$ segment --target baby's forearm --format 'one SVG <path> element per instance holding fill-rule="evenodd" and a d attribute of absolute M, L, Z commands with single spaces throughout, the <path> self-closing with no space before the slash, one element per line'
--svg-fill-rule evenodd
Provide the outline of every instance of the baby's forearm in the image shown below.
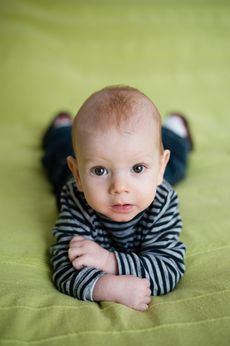
<path fill-rule="evenodd" d="M 112 301 L 116 302 L 116 293 L 117 293 L 115 289 L 114 284 L 117 284 L 117 279 L 116 281 L 117 276 L 116 275 L 108 274 L 103 276 L 97 281 L 97 282 L 94 288 L 93 295 L 93 300 L 96 301 Z"/>
<path fill-rule="evenodd" d="M 129 275 L 123 275 L 119 276 L 108 274 L 100 278 L 97 282 L 94 288 L 93 295 L 94 301 L 111 301 L 122 304 L 128 306 L 137 310 L 143 311 L 147 309 L 148 305 L 151 301 L 150 297 L 151 293 L 149 286 L 150 285 L 148 280 Z"/>

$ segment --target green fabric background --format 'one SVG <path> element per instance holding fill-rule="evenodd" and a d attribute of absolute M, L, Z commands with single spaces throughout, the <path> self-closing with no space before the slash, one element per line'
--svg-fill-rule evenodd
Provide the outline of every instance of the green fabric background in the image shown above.
<path fill-rule="evenodd" d="M 229 251 L 230 235 L 230 189 L 229 178 L 230 164 L 229 115 L 230 81 L 230 1 L 146 1 L 102 1 L 0 0 L 0 90 L 1 98 L 0 121 L 0 223 L 0 345 L 140 345 L 213 345 L 224 346 L 230 344 L 230 256 Z M 177 187 L 184 224 L 182 238 L 188 247 L 186 260 L 187 272 L 177 289 L 167 296 L 153 298 L 151 308 L 146 312 L 142 313 L 114 303 L 97 303 L 80 302 L 60 293 L 52 286 L 48 250 L 52 240 L 51 230 L 56 217 L 55 202 L 40 165 L 41 150 L 39 144 L 42 131 L 57 111 L 66 109 L 74 114 L 88 95 L 107 84 L 128 84 L 139 88 L 155 101 L 163 116 L 169 110 L 179 110 L 186 113 L 191 122 L 195 138 L 196 149 L 190 160 L 190 167 L 187 179 Z"/>

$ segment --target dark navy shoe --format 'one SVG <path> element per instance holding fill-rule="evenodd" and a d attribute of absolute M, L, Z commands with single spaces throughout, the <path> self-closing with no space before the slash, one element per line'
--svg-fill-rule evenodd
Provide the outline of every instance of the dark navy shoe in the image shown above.
<path fill-rule="evenodd" d="M 194 149 L 194 142 L 192 134 L 191 129 L 189 122 L 184 114 L 180 112 L 171 112 L 167 114 L 167 117 L 173 116 L 177 117 L 181 119 L 183 123 L 187 133 L 187 137 L 189 145 L 189 151 L 193 151 Z"/>
<path fill-rule="evenodd" d="M 47 139 L 48 138 L 50 133 L 54 127 L 69 126 L 70 126 L 72 125 L 72 121 L 73 119 L 70 113 L 65 111 L 61 111 L 53 118 L 50 124 L 46 130 L 42 138 L 42 147 L 43 151 L 46 147 Z"/>

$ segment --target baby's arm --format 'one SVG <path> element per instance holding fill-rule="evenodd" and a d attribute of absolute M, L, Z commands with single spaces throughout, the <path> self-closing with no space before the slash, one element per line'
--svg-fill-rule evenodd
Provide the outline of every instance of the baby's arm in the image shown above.
<path fill-rule="evenodd" d="M 151 301 L 150 294 L 151 296 L 150 283 L 147 279 L 143 279 L 130 275 L 126 275 L 116 276 L 117 270 L 117 262 L 114 253 L 110 252 L 102 247 L 92 240 L 88 240 L 83 237 L 76 236 L 71 240 L 68 254 L 69 259 L 74 267 L 78 270 L 84 267 L 94 267 L 107 273 L 108 274 L 99 278 L 95 285 L 93 292 L 93 301 L 111 301 L 123 304 L 134 309 L 142 311 L 146 310 Z"/>
<path fill-rule="evenodd" d="M 68 257 L 69 243 L 73 235 L 63 232 L 59 229 L 55 227 L 54 234 L 57 240 L 55 244 L 51 247 L 51 259 L 53 266 L 53 278 L 55 285 L 62 293 L 72 296 L 81 300 L 86 300 L 93 301 L 92 295 L 95 284 L 101 276 L 106 275 L 102 271 L 97 269 L 93 267 L 85 267 L 77 270 L 73 266 Z"/>
<path fill-rule="evenodd" d="M 73 266 L 78 270 L 79 270 L 85 267 L 93 267 L 102 271 L 109 274 L 117 274 L 117 261 L 114 253 L 107 250 L 102 247 L 94 241 L 87 239 L 82 236 L 74 236 L 70 242 L 69 249 L 68 253 L 69 259 Z"/>
<path fill-rule="evenodd" d="M 85 267 L 93 267 L 103 271 L 107 274 L 99 278 L 94 286 L 93 295 L 93 301 L 111 301 L 123 304 L 137 310 L 143 311 L 147 309 L 148 305 L 151 301 L 150 294 L 151 296 L 150 283 L 147 279 L 143 279 L 130 275 L 126 275 L 116 276 L 117 270 L 117 262 L 114 253 L 108 251 L 93 241 L 80 236 L 76 236 L 71 240 L 68 255 L 70 260 L 75 268 L 79 270 Z"/>
<path fill-rule="evenodd" d="M 93 293 L 93 300 L 98 301 L 111 301 L 125 305 L 136 310 L 143 311 L 147 310 L 148 306 L 151 301 L 151 293 L 149 280 L 140 278 L 130 275 L 123 275 L 119 276 L 108 274 L 98 279 L 96 283 Z"/>
<path fill-rule="evenodd" d="M 72 190 L 72 185 L 68 184 L 64 187 L 61 196 L 61 211 L 53 230 L 54 237 L 56 238 L 55 244 L 51 247 L 50 251 L 53 268 L 53 280 L 57 288 L 63 293 L 72 296 L 81 300 L 86 300 L 93 301 L 93 291 L 95 284 L 99 278 L 105 274 L 104 272 L 93 267 L 84 267 L 78 270 L 74 267 L 68 257 L 69 245 L 72 238 L 77 235 L 90 239 L 91 235 L 90 229 L 87 224 L 88 223 L 83 221 L 88 218 L 87 212 L 82 208 L 80 203 Z M 71 199 L 73 194 L 75 200 Z"/>

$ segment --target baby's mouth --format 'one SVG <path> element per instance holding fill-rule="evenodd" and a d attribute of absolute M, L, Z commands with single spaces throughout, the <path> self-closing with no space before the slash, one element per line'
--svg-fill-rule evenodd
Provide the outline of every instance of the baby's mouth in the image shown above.
<path fill-rule="evenodd" d="M 114 212 L 121 213 L 129 213 L 131 210 L 132 212 L 132 210 L 134 206 L 131 204 L 126 203 L 124 204 L 116 204 L 112 205 L 112 209 Z"/>

